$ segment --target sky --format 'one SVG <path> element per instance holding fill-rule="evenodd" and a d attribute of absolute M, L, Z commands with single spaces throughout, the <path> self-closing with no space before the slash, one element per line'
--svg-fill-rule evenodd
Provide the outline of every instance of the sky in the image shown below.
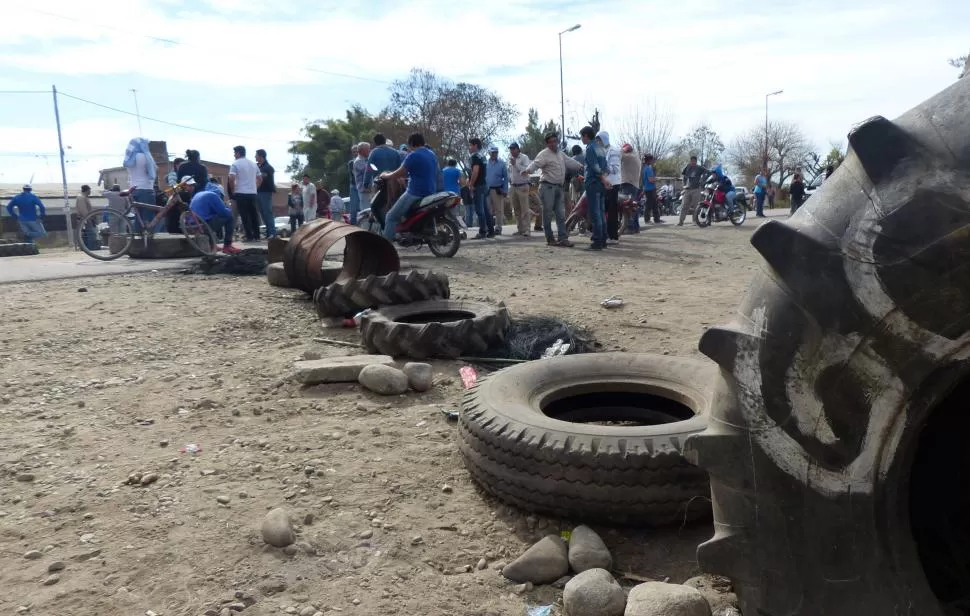
<path fill-rule="evenodd" d="M 784 90 L 768 102 L 770 118 L 797 122 L 823 153 L 831 142 L 842 142 L 852 125 L 876 114 L 892 118 L 954 82 L 959 72 L 946 61 L 970 50 L 970 3 L 965 0 L 778 0 L 769 4 L 746 0 L 494 0 L 472 4 L 434 0 L 280 0 L 242 3 L 235 0 L 100 0 L 95 4 L 66 0 L 34 0 L 6 5 L 0 50 L 0 183 L 61 181 L 51 85 L 57 86 L 68 181 L 96 183 L 100 169 L 120 165 L 128 139 L 137 136 L 166 141 L 172 155 L 197 148 L 205 159 L 229 163 L 233 145 L 267 149 L 270 161 L 282 172 L 291 157 L 285 152 L 307 121 L 339 116 L 354 103 L 376 112 L 386 103 L 389 84 L 419 66 L 451 79 L 481 84 L 498 92 L 520 110 L 516 135 L 524 128 L 528 107 L 537 107 L 543 122 L 560 116 L 558 32 L 580 23 L 581 29 L 562 35 L 566 125 L 574 133 L 598 107 L 604 130 L 616 130 L 636 109 L 657 106 L 672 112 L 678 136 L 700 122 L 708 122 L 729 145 L 736 135 L 765 122 L 765 93 Z"/>

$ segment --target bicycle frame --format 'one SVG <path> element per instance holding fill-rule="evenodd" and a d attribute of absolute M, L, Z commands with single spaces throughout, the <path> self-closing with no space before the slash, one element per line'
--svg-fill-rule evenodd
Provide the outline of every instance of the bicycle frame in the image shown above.
<path fill-rule="evenodd" d="M 134 201 L 129 193 L 127 198 L 128 204 L 128 208 L 126 212 L 133 211 L 141 229 L 140 233 L 143 235 L 146 246 L 149 237 L 155 234 L 154 228 L 165 219 L 167 213 L 173 208 L 184 203 L 177 192 L 173 190 L 165 206 L 162 206 Z M 150 222 L 146 224 L 141 214 L 141 208 L 143 208 L 157 212 Z"/>

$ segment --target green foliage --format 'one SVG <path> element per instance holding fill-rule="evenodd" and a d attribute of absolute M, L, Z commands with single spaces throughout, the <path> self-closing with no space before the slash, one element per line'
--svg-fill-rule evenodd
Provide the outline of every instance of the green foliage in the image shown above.
<path fill-rule="evenodd" d="M 328 188 L 337 188 L 345 192 L 350 180 L 347 163 L 351 160 L 350 148 L 361 141 L 371 141 L 375 133 L 380 130 L 381 121 L 369 113 L 362 106 L 356 105 L 346 112 L 346 118 L 309 122 L 304 129 L 304 140 L 295 141 L 289 151 L 295 157 L 286 170 L 296 177 L 308 172 L 313 182 Z M 302 165 L 298 155 L 306 158 L 306 164 Z"/>
<path fill-rule="evenodd" d="M 523 153 L 524 153 L 532 159 L 545 147 L 545 135 L 551 133 L 555 133 L 559 134 L 559 126 L 555 121 L 549 120 L 543 127 L 539 123 L 539 117 L 536 109 L 530 108 L 528 112 L 528 122 L 524 133 L 519 137 L 518 142 Z"/>

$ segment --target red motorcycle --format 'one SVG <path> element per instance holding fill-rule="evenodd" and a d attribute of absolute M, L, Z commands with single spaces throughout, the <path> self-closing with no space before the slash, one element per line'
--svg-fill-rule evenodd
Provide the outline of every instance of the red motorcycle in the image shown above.
<path fill-rule="evenodd" d="M 404 247 L 427 245 L 433 254 L 438 257 L 453 257 L 459 250 L 461 239 L 461 228 L 452 210 L 461 202 L 460 196 L 450 192 L 440 192 L 425 197 L 412 206 L 396 230 L 396 243 Z M 376 190 L 369 209 L 362 211 L 358 216 L 358 226 L 379 234 L 384 225 L 386 212 L 390 204 L 395 203 L 403 187 L 399 182 L 386 182 L 378 177 L 374 183 Z"/>
<path fill-rule="evenodd" d="M 727 204 L 726 193 L 718 189 L 717 181 L 710 181 L 706 184 L 704 200 L 694 209 L 693 220 L 698 227 L 707 227 L 713 222 L 720 222 L 728 220 L 737 227 L 743 224 L 746 218 L 746 210 L 745 206 L 737 203 L 737 199 Z"/>

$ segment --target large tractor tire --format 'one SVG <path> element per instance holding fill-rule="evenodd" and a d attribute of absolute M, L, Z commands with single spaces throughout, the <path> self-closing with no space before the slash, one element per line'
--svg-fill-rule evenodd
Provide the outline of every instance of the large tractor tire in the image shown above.
<path fill-rule="evenodd" d="M 961 81 L 892 122 L 878 116 L 856 127 L 849 135 L 850 153 L 832 177 L 787 221 L 767 221 L 752 235 L 752 243 L 767 263 L 754 280 L 733 324 L 705 332 L 699 349 L 720 364 L 708 430 L 687 440 L 686 457 L 711 473 L 716 535 L 697 549 L 702 570 L 732 578 L 745 616 L 936 616 L 970 613 L 970 413 L 965 405 L 970 388 L 970 132 L 970 79 Z"/>
<path fill-rule="evenodd" d="M 706 473 L 685 460 L 680 452 L 686 438 L 706 428 L 706 414 L 711 402 L 707 389 L 716 368 L 708 361 L 630 353 L 598 353 L 557 357 L 513 366 L 492 374 L 464 395 L 459 421 L 459 448 L 471 476 L 489 493 L 519 508 L 568 519 L 642 525 L 677 524 L 710 516 L 709 483 Z"/>
<path fill-rule="evenodd" d="M 312 296 L 320 317 L 343 316 L 351 316 L 365 309 L 379 306 L 402 304 L 434 299 L 446 299 L 450 297 L 450 287 L 447 275 L 431 271 L 423 272 L 411 270 L 405 272 L 396 271 L 382 276 L 373 275 L 363 278 L 342 280 L 338 279 L 330 285 L 317 289 Z"/>
<path fill-rule="evenodd" d="M 365 313 L 361 320 L 360 328 L 363 346 L 371 353 L 378 353 L 392 356 L 424 359 L 433 357 L 456 358 L 463 355 L 481 353 L 493 346 L 503 343 L 511 325 L 511 321 L 506 307 L 471 301 L 431 300 L 406 304 L 388 306 Z"/>

